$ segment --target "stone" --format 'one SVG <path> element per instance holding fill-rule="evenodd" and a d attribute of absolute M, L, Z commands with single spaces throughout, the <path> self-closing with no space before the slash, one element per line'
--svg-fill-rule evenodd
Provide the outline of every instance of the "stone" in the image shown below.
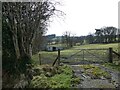
<path fill-rule="evenodd" d="M 105 77 L 101 76 L 101 79 L 103 80 L 107 79 Z"/>
<path fill-rule="evenodd" d="M 48 77 L 52 77 L 53 76 L 51 72 L 46 72 L 45 76 Z"/>

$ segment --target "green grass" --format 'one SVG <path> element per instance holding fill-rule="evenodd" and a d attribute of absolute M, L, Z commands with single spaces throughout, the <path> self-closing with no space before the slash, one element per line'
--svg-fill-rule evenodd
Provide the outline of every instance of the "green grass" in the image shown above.
<path fill-rule="evenodd" d="M 64 66 L 59 66 L 59 68 L 48 66 L 36 66 L 38 67 L 35 71 L 37 70 L 37 73 L 39 73 L 35 75 L 31 81 L 30 86 L 30 88 L 69 88 L 73 85 L 71 84 L 75 84 L 75 85 L 79 83 L 80 81 L 80 79 L 76 77 L 73 77 L 72 67 L 71 69 L 71 67 L 67 65 L 62 65 Z M 56 74 L 54 71 L 54 75 L 50 76 L 46 76 L 46 73 L 48 73 L 48 71 L 51 67 L 53 70 L 57 70 Z M 41 70 L 39 70 L 40 72 L 38 72 L 38 71 L 39 68 Z M 42 68 L 46 68 L 47 69 L 42 69 Z M 52 71 L 49 72 L 52 73 Z M 41 71 L 43 73 L 40 73 Z M 60 71 L 59 73 L 57 72 Z M 42 71 L 43 70 L 45 71 Z"/>
<path fill-rule="evenodd" d="M 120 73 L 120 64 L 116 65 L 115 63 L 106 63 L 102 65 L 109 68 L 110 68 L 116 71 L 119 71 Z"/>
<path fill-rule="evenodd" d="M 50 78 L 50 80 L 52 83 L 51 84 L 51 88 L 69 88 L 71 84 L 72 74 L 73 76 L 72 69 L 72 68 L 66 65 L 65 65 L 62 67 L 59 68 L 63 71 L 62 72 L 61 74 L 57 74 L 54 76 Z"/>
<path fill-rule="evenodd" d="M 57 56 L 57 51 L 52 52 L 42 51 L 40 52 L 39 52 L 41 56 L 41 62 L 44 62 L 47 61 L 45 62 L 50 61 L 53 63 Z M 39 64 L 40 63 L 39 60 L 39 54 L 36 54 L 32 56 L 32 60 L 34 64 Z"/>
<path fill-rule="evenodd" d="M 70 80 L 71 82 L 71 77 L 69 75 L 63 74 L 58 74 L 56 75 L 50 79 L 51 83 L 50 87 L 53 88 L 70 88 L 71 83 Z"/>
<path fill-rule="evenodd" d="M 118 43 L 113 43 L 109 44 L 90 44 L 78 46 L 73 47 L 76 49 L 90 49 L 103 48 L 107 48 L 112 47 L 114 49 L 112 50 L 118 51 Z"/>

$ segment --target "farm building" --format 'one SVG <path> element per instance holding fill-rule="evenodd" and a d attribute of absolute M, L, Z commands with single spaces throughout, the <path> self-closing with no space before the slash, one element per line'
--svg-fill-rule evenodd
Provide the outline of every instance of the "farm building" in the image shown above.
<path fill-rule="evenodd" d="M 48 51 L 57 51 L 58 49 L 63 50 L 63 47 L 59 47 L 51 46 L 47 46 L 46 49 Z"/>

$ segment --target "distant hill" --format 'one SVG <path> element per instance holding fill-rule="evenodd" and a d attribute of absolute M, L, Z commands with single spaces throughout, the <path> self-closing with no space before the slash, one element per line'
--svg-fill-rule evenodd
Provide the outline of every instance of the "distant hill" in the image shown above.
<path fill-rule="evenodd" d="M 46 35 L 46 38 L 50 40 L 56 37 L 56 35 L 54 34 L 50 34 L 52 35 Z"/>

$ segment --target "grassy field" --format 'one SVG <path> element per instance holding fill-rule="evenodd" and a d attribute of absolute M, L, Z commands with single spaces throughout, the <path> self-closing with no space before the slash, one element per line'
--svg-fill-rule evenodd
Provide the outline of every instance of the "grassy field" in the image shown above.
<path fill-rule="evenodd" d="M 118 49 L 118 43 L 114 43 L 110 44 L 91 44 L 85 45 L 75 46 L 69 49 L 63 50 L 61 50 L 61 57 L 69 57 L 74 54 L 78 52 L 77 48 L 78 49 L 101 49 L 99 48 L 103 49 L 101 48 L 106 48 L 106 49 L 110 47 L 112 47 L 114 51 L 116 51 L 117 53 Z M 41 55 L 41 59 L 42 63 L 48 63 L 46 62 L 50 63 L 53 63 L 57 56 L 58 51 L 57 53 L 57 51 L 51 52 L 46 51 L 42 51 L 38 53 L 42 54 Z M 34 56 L 33 54 L 32 60 L 33 58 L 33 63 L 38 64 L 39 64 L 39 56 L 40 55 L 36 54 Z M 97 53 L 99 57 L 100 54 L 101 56 L 101 52 L 94 52 L 92 53 Z M 73 59 L 72 61 L 74 61 Z M 86 55 L 87 57 L 87 54 Z"/>
<path fill-rule="evenodd" d="M 114 49 L 112 50 L 118 51 L 118 45 L 120 44 L 116 43 L 111 43 L 113 44 L 90 44 L 86 45 L 76 46 L 73 48 L 80 49 L 92 49 L 103 48 L 107 48 L 112 47 Z"/>

